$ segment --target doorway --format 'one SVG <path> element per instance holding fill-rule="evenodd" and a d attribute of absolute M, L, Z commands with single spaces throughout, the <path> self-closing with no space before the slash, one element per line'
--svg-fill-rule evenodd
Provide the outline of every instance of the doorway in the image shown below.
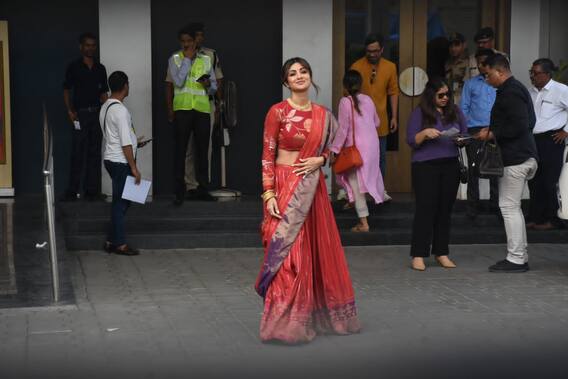
<path fill-rule="evenodd" d="M 496 48 L 508 52 L 510 16 L 510 0 L 426 0 L 341 0 L 335 11 L 343 17 L 343 25 L 337 17 L 338 25 L 335 32 L 335 38 L 343 38 L 342 42 L 335 45 L 343 48 L 343 52 L 338 51 L 338 60 L 334 80 L 336 84 L 333 88 L 340 88 L 342 76 L 354 61 L 364 56 L 364 40 L 367 33 L 376 32 L 382 34 L 385 39 L 383 58 L 392 61 L 397 66 L 398 74 L 411 67 L 419 67 L 431 75 L 443 75 L 445 60 L 448 54 L 448 33 L 459 32 L 465 36 L 470 53 L 474 53 L 476 48 L 473 41 L 474 34 L 482 27 L 491 26 L 495 31 Z M 398 115 L 398 131 L 389 135 L 387 145 L 387 163 L 385 179 L 385 187 L 389 192 L 407 193 L 412 192 L 411 173 L 411 150 L 406 141 L 406 127 L 410 113 L 419 104 L 420 96 L 405 95 L 402 91 L 399 96 Z M 334 105 L 338 102 L 342 94 L 338 89 L 334 91 Z M 389 109 L 389 120 L 393 114 Z"/>

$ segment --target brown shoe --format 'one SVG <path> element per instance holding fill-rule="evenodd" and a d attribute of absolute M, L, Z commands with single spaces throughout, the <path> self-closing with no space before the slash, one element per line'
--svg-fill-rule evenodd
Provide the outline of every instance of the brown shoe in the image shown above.
<path fill-rule="evenodd" d="M 369 230 L 370 230 L 368 226 L 366 227 L 360 224 L 358 224 L 356 225 L 350 229 L 352 233 L 353 232 L 357 233 L 364 232 L 369 232 Z"/>
<path fill-rule="evenodd" d="M 547 223 L 541 224 L 535 224 L 534 226 L 534 230 L 543 231 L 556 229 L 556 228 L 552 223 L 548 222 Z"/>
<path fill-rule="evenodd" d="M 354 207 L 354 203 L 347 202 L 343 205 L 342 210 L 346 210 L 353 209 Z"/>
<path fill-rule="evenodd" d="M 426 267 L 424 261 L 424 259 L 420 257 L 414 257 L 411 262 L 411 268 L 414 270 L 421 271 L 425 271 Z"/>
<path fill-rule="evenodd" d="M 132 256 L 139 255 L 139 250 L 132 247 L 128 245 L 121 245 L 123 246 L 115 247 L 112 251 L 113 253 L 119 255 Z"/>
<path fill-rule="evenodd" d="M 457 267 L 455 263 L 450 260 L 447 255 L 442 255 L 444 256 L 437 256 L 436 259 L 441 266 L 445 268 L 455 268 Z"/>

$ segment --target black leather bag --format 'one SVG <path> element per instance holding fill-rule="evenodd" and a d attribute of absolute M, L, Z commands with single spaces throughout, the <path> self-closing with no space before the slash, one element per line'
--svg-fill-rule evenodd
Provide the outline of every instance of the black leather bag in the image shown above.
<path fill-rule="evenodd" d="M 458 148 L 458 154 L 459 164 L 460 174 L 459 178 L 461 183 L 463 184 L 467 184 L 468 180 L 468 169 L 466 165 L 464 164 L 464 160 L 462 154 L 462 148 Z"/>
<path fill-rule="evenodd" d="M 504 173 L 504 168 L 501 151 L 495 139 L 492 140 L 484 141 L 479 148 L 476 155 L 476 159 L 474 163 L 476 167 L 478 177 L 483 178 L 487 178 L 502 177 Z"/>

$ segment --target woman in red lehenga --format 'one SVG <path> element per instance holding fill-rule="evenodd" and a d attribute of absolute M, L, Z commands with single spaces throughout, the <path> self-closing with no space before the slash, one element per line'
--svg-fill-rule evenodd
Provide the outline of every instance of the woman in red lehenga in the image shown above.
<path fill-rule="evenodd" d="M 272 106 L 266 117 L 264 129 L 262 162 L 263 198 L 265 205 L 262 235 L 264 250 L 264 260 L 255 286 L 257 291 L 264 299 L 264 310 L 260 326 L 261 341 L 279 341 L 292 344 L 309 342 L 319 333 L 347 334 L 359 332 L 360 328 L 354 298 L 354 293 L 338 231 L 326 188 L 324 176 L 320 169 L 326 162 L 329 156 L 328 146 L 333 140 L 337 124 L 332 114 L 325 107 L 309 102 L 308 92 L 312 84 L 312 72 L 309 63 L 301 58 L 291 58 L 283 65 L 281 78 L 282 84 L 291 90 L 291 98 Z"/>

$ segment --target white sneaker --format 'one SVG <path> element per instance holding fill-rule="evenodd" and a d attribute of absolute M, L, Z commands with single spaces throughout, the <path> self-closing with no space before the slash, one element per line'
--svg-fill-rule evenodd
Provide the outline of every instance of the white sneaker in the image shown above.
<path fill-rule="evenodd" d="M 385 189 L 383 197 L 383 202 L 388 202 L 392 201 L 392 197 L 388 195 L 387 191 Z"/>

